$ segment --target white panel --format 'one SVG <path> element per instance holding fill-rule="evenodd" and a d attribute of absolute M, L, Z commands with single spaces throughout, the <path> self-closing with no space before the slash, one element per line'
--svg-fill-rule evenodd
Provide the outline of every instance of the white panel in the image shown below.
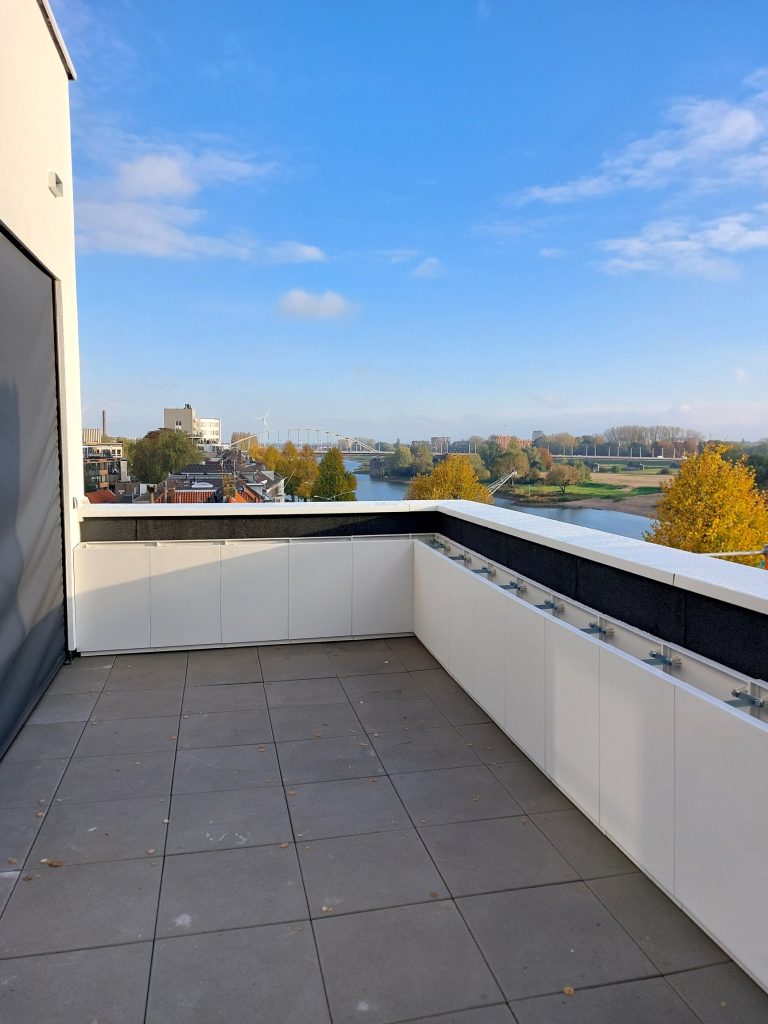
<path fill-rule="evenodd" d="M 168 543 L 150 547 L 151 647 L 169 647 L 217 644 L 221 642 L 220 562 L 221 544 L 210 543 Z"/>
<path fill-rule="evenodd" d="M 289 636 L 293 640 L 352 635 L 352 541 L 293 542 L 289 548 Z"/>
<path fill-rule="evenodd" d="M 546 728 L 545 641 L 545 617 L 514 598 L 508 598 L 509 609 L 506 620 L 506 661 L 505 731 L 537 765 L 545 769 Z"/>
<path fill-rule="evenodd" d="M 452 566 L 443 556 L 421 543 L 414 542 L 414 632 L 420 641 L 447 670 L 450 658 L 450 611 L 449 582 Z"/>
<path fill-rule="evenodd" d="M 276 542 L 240 542 L 221 546 L 221 596 L 222 642 L 226 644 L 235 643 L 253 643 L 288 640 L 288 606 L 289 544 Z"/>
<path fill-rule="evenodd" d="M 676 755 L 676 854 L 674 894 L 682 904 L 764 987 L 768 988 L 768 873 L 765 868 L 768 846 L 768 804 L 764 793 L 768 770 L 768 726 L 681 686 L 675 687 Z"/>
<path fill-rule="evenodd" d="M 477 580 L 472 608 L 474 620 L 474 650 L 475 656 L 474 699 L 503 729 L 505 721 L 505 686 L 506 628 L 511 600 L 493 584 Z"/>
<path fill-rule="evenodd" d="M 600 826 L 658 882 L 671 893 L 673 885 L 674 845 L 674 684 L 652 668 L 647 668 L 608 648 L 600 648 Z"/>
<path fill-rule="evenodd" d="M 481 584 L 467 569 L 458 566 L 450 561 L 445 561 L 448 568 L 448 590 L 450 606 L 450 650 L 448 670 L 452 677 L 470 694 L 474 694 L 475 672 L 474 623 L 473 601 Z"/>
<path fill-rule="evenodd" d="M 545 649 L 547 705 L 546 769 L 548 773 L 577 805 L 596 821 L 599 814 L 599 650 L 596 642 L 553 619 L 545 626 Z"/>
<path fill-rule="evenodd" d="M 352 545 L 353 557 L 353 608 L 352 631 L 354 635 L 403 632 L 411 632 L 413 628 L 413 541 L 409 539 L 354 540 Z"/>
<path fill-rule="evenodd" d="M 150 613 L 149 546 L 135 543 L 99 545 L 80 545 L 75 550 L 75 605 L 78 645 L 79 652 L 142 649 L 150 647 Z"/>

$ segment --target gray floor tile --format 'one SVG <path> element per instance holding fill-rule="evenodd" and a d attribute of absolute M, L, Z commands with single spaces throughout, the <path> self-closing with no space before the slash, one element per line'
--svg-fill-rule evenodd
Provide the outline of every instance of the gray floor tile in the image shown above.
<path fill-rule="evenodd" d="M 265 683 L 265 692 L 268 705 L 270 709 L 284 707 L 341 703 L 345 705 L 349 703 L 346 695 L 338 680 L 334 678 L 324 678 L 270 682 Z"/>
<path fill-rule="evenodd" d="M 20 761 L 56 758 L 70 758 L 83 731 L 84 722 L 66 722 L 35 725 L 27 722 L 3 759 L 4 765 Z"/>
<path fill-rule="evenodd" d="M 16 867 L 7 867 L 4 865 L 0 865 L 0 914 L 2 914 L 4 908 L 12 893 L 14 888 L 17 883 L 21 873 Z M 2 993 L 0 989 L 0 1000 L 2 999 Z M 0 1011 L 2 1008 L 2 1002 L 0 1001 Z"/>
<path fill-rule="evenodd" d="M 510 816 L 521 814 L 521 809 L 486 766 L 477 765 L 469 767 L 420 772 L 393 776 L 392 781 L 414 822 L 418 826 Z"/>
<path fill-rule="evenodd" d="M 491 766 L 490 769 L 520 805 L 526 813 L 531 814 L 573 809 L 573 805 L 557 787 L 553 785 L 535 765 L 528 761 L 517 762 Z"/>
<path fill-rule="evenodd" d="M 38 810 L 47 807 L 57 789 L 68 762 L 64 759 L 42 759 L 38 760 L 13 762 L 3 761 L 0 765 L 0 809 L 19 807 Z"/>
<path fill-rule="evenodd" d="M 156 935 L 162 937 L 307 919 L 308 913 L 295 847 L 287 844 L 184 854 L 167 857 L 164 866 Z"/>
<path fill-rule="evenodd" d="M 663 978 L 641 980 L 589 989 L 578 989 L 570 996 L 561 993 L 515 1002 L 512 1005 L 518 1024 L 699 1024 L 697 1018 Z"/>
<path fill-rule="evenodd" d="M 709 939 L 699 927 L 644 875 L 639 872 L 593 880 L 589 887 L 662 972 L 666 974 L 724 962 L 728 959 L 725 953 Z"/>
<path fill-rule="evenodd" d="M 321 645 L 312 643 L 268 646 L 259 648 L 259 653 L 264 681 L 301 680 L 336 676 L 328 656 Z"/>
<path fill-rule="evenodd" d="M 154 797 L 165 797 L 169 796 L 173 769 L 173 754 L 169 752 L 153 752 L 142 754 L 114 755 L 73 759 L 65 773 L 55 801 L 71 803 Z"/>
<path fill-rule="evenodd" d="M 294 840 L 283 787 L 276 786 L 257 789 L 233 790 L 215 793 L 175 794 L 172 800 L 166 852 L 172 854 L 275 844 Z"/>
<path fill-rule="evenodd" d="M 36 725 L 55 723 L 66 723 L 83 722 L 88 719 L 97 701 L 98 693 L 94 692 L 59 694 L 46 694 L 40 701 L 29 719 L 29 724 Z"/>
<path fill-rule="evenodd" d="M 175 751 L 179 724 L 179 716 L 167 717 L 127 719 L 112 719 L 104 721 L 90 721 L 85 727 L 75 753 L 75 757 L 141 753 L 156 751 Z"/>
<path fill-rule="evenodd" d="M 413 697 L 411 698 L 386 698 L 370 701 L 360 701 L 355 703 L 355 709 L 366 730 L 372 735 L 387 732 L 438 727 L 447 725 L 447 721 L 428 697 Z"/>
<path fill-rule="evenodd" d="M 47 694 L 59 694 L 93 692 L 97 692 L 102 689 L 108 677 L 114 662 L 114 657 L 93 656 L 95 657 L 76 657 L 71 664 L 62 666 L 48 690 Z"/>
<path fill-rule="evenodd" d="M 703 1024 L 763 1024 L 768 1018 L 768 994 L 756 985 L 737 965 L 729 963 L 672 975 L 667 980 L 693 1010 Z"/>
<path fill-rule="evenodd" d="M 577 809 L 531 816 L 537 825 L 569 862 L 583 879 L 587 879 L 633 872 L 638 869 Z"/>
<path fill-rule="evenodd" d="M 458 901 L 462 913 L 508 999 L 513 1000 L 560 991 L 566 986 L 580 988 L 657 975 L 658 971 L 582 882 L 577 882 L 463 898 Z"/>
<path fill-rule="evenodd" d="M 0 962 L 0 1019 L 17 1024 L 91 1024 L 96 1021 L 112 1024 L 143 1024 L 152 950 L 152 944 L 148 942 L 21 958 Z"/>
<path fill-rule="evenodd" d="M 514 817 L 462 822 L 433 826 L 421 830 L 421 836 L 454 897 L 477 893 L 544 885 L 575 880 L 577 874 L 527 817 Z"/>
<path fill-rule="evenodd" d="M 427 670 L 441 667 L 437 661 L 415 637 L 388 638 L 387 642 L 390 648 L 397 656 L 408 671 Z"/>
<path fill-rule="evenodd" d="M 528 761 L 526 756 L 494 723 L 459 726 L 459 732 L 472 747 L 483 762 L 491 764 L 519 761 Z"/>
<path fill-rule="evenodd" d="M 406 669 L 400 660 L 393 652 L 385 640 L 375 640 L 373 641 L 353 641 L 348 644 L 342 643 L 325 645 L 326 652 L 329 656 L 335 672 L 340 678 L 379 674 L 403 673 Z"/>
<path fill-rule="evenodd" d="M 38 870 L 34 867 L 43 858 L 62 860 L 65 864 L 84 863 L 148 857 L 147 849 L 162 853 L 166 832 L 169 800 L 161 797 L 71 804 L 54 804 L 46 818 L 30 854 L 28 870 Z"/>
<path fill-rule="evenodd" d="M 183 714 L 192 714 L 231 711 L 257 710 L 266 708 L 263 683 L 245 683 L 220 686 L 193 687 L 187 690 L 184 697 Z"/>
<path fill-rule="evenodd" d="M 439 667 L 434 669 L 424 670 L 414 670 L 410 672 L 413 680 L 423 692 L 430 696 L 436 693 L 451 695 L 466 693 L 444 669 Z"/>
<path fill-rule="evenodd" d="M 374 739 L 374 747 L 389 774 L 436 769 L 467 766 L 479 763 L 479 759 L 460 734 L 452 727 L 393 732 L 381 734 Z"/>
<path fill-rule="evenodd" d="M 409 673 L 403 671 L 391 674 L 351 676 L 343 679 L 342 684 L 351 702 L 357 706 L 359 702 L 395 697 L 424 697 L 424 692 L 414 681 Z"/>
<path fill-rule="evenodd" d="M 173 789 L 174 793 L 196 793 L 255 788 L 280 784 L 280 775 L 274 745 L 270 744 L 231 746 L 182 750 L 177 752 Z"/>
<path fill-rule="evenodd" d="M 302 739 L 349 736 L 363 733 L 363 728 L 358 718 L 348 703 L 342 704 L 311 705 L 296 707 L 273 708 L 269 713 L 276 741 L 290 741 Z"/>
<path fill-rule="evenodd" d="M 449 893 L 416 831 L 409 829 L 299 843 L 298 849 L 307 896 L 312 916 L 322 918 L 340 914 L 449 898 Z"/>
<path fill-rule="evenodd" d="M 512 1013 L 506 1004 L 480 1007 L 469 1010 L 429 1017 L 427 1020 L 420 1018 L 418 1024 L 515 1024 Z M 417 1024 L 416 1020 L 410 1019 L 402 1024 Z"/>
<path fill-rule="evenodd" d="M 299 785 L 292 789 L 287 801 L 297 841 L 359 834 L 406 828 L 410 825 L 410 821 L 389 779 L 386 776 Z"/>
<path fill-rule="evenodd" d="M 183 749 L 189 748 L 257 744 L 272 741 L 272 733 L 267 709 L 247 710 L 184 715 L 181 720 L 179 738 L 179 747 Z"/>
<path fill-rule="evenodd" d="M 329 1018 L 310 923 L 284 924 L 159 940 L 155 946 L 146 1024 L 289 1024 L 328 1024 Z"/>
<path fill-rule="evenodd" d="M 0 871 L 14 866 L 11 862 L 16 861 L 18 865 L 22 865 L 31 847 L 43 819 L 37 816 L 37 808 L 33 806 L 4 809 L 0 811 Z"/>
<path fill-rule="evenodd" d="M 365 777 L 385 773 L 370 742 L 363 736 L 316 739 L 278 743 L 277 747 L 283 781 L 287 784 L 293 784 Z"/>
<path fill-rule="evenodd" d="M 178 716 L 181 710 L 183 690 L 176 688 L 168 688 L 153 690 L 112 690 L 109 682 L 93 708 L 91 718 L 97 721 L 106 721 L 110 720 Z"/>
<path fill-rule="evenodd" d="M 107 682 L 107 688 L 114 691 L 121 690 L 130 690 L 172 688 L 182 687 L 185 681 L 188 655 L 186 651 L 120 655 L 116 657 L 114 665 Z"/>
<path fill-rule="evenodd" d="M 132 942 L 151 938 L 154 927 L 161 872 L 161 861 L 158 857 L 101 863 L 67 865 L 52 869 L 40 864 L 30 881 L 19 881 L 0 921 L 0 957 L 10 957 Z"/>
<path fill-rule="evenodd" d="M 454 905 L 448 901 L 347 915 L 315 922 L 315 931 L 334 1024 L 356 1024 L 363 1018 L 370 1024 L 378 1024 L 498 1003 L 500 999 L 499 990 Z"/>
<path fill-rule="evenodd" d="M 457 726 L 491 723 L 491 719 L 482 710 L 466 693 L 452 694 L 439 692 L 431 694 L 430 698 L 452 725 Z"/>
<path fill-rule="evenodd" d="M 186 681 L 188 687 L 201 685 L 246 683 L 263 681 L 257 647 L 251 647 L 206 650 L 190 651 L 189 656 Z"/>

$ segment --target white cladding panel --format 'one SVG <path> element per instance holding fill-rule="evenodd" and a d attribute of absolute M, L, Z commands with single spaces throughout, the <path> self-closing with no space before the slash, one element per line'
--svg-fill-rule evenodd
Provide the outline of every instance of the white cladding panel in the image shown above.
<path fill-rule="evenodd" d="M 352 635 L 352 541 L 309 541 L 290 544 L 289 552 L 289 635 L 291 639 L 312 639 L 325 637 L 348 636 Z"/>
<path fill-rule="evenodd" d="M 150 645 L 155 648 L 219 644 L 221 640 L 220 557 L 221 545 L 214 543 L 168 543 L 150 547 L 150 589 L 151 623 Z"/>
<path fill-rule="evenodd" d="M 222 643 L 227 644 L 252 643 L 283 641 L 288 639 L 288 604 L 289 548 L 288 543 L 244 541 L 223 545 L 221 549 L 221 595 Z"/>
<path fill-rule="evenodd" d="M 78 649 L 83 653 L 120 649 L 142 649 L 150 646 L 150 613 L 149 546 L 127 543 L 103 545 L 80 545 L 75 550 L 75 563 L 76 596 L 75 611 L 77 622 Z"/>
<path fill-rule="evenodd" d="M 545 671 L 545 628 L 547 621 L 543 615 L 524 604 L 521 600 L 510 598 L 506 620 L 505 653 L 505 731 L 540 768 L 546 770 L 546 694 Z"/>
<path fill-rule="evenodd" d="M 475 579 L 473 604 L 475 669 L 474 676 L 474 699 L 500 727 L 505 728 L 505 700 L 506 624 L 509 617 L 511 600 L 493 584 Z"/>
<path fill-rule="evenodd" d="M 453 566 L 454 571 L 449 573 L 447 582 L 449 601 L 449 618 L 450 626 L 448 670 L 455 680 L 474 696 L 475 683 L 474 616 L 473 605 L 480 584 L 467 569 Z M 447 562 L 448 566 L 452 566 L 452 562 Z"/>
<path fill-rule="evenodd" d="M 619 652 L 601 646 L 599 650 L 600 689 L 600 826 L 667 891 L 673 891 L 674 878 L 674 683 L 660 672 L 637 664 Z"/>
<path fill-rule="evenodd" d="M 598 820 L 599 812 L 599 647 L 597 642 L 553 619 L 545 623 L 545 652 L 547 703 L 546 765 L 548 773 L 593 820 Z"/>
<path fill-rule="evenodd" d="M 768 771 L 768 726 L 679 685 L 675 689 L 675 788 L 676 792 L 675 871 L 675 895 L 687 910 L 711 932 L 729 953 L 746 965 L 764 987 L 768 987 L 768 875 L 765 864 L 768 847 L 768 804 L 764 792 Z"/>
<path fill-rule="evenodd" d="M 414 542 L 409 539 L 384 539 L 380 540 L 355 540 L 352 544 L 353 570 L 352 597 L 352 633 L 356 635 L 407 632 L 413 631 L 413 576 Z"/>
<path fill-rule="evenodd" d="M 420 542 L 414 542 L 414 631 L 422 643 L 444 667 L 448 668 L 450 657 L 450 602 L 449 593 L 450 579 L 453 574 L 453 566 L 441 555 Z"/>

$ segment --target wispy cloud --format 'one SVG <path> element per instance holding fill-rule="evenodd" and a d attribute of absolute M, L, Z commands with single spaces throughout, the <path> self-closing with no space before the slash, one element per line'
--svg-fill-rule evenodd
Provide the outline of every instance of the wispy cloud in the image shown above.
<path fill-rule="evenodd" d="M 412 261 L 418 259 L 421 254 L 418 249 L 408 248 L 395 248 L 389 249 L 379 250 L 377 254 L 388 262 L 394 264 L 399 264 Z"/>
<path fill-rule="evenodd" d="M 558 247 L 543 247 L 539 249 L 539 256 L 545 259 L 554 260 L 561 259 L 568 255 L 568 253 L 566 249 Z"/>
<path fill-rule="evenodd" d="M 355 311 L 357 307 L 340 294 L 327 290 L 321 293 L 311 293 L 303 289 L 293 289 L 280 296 L 278 307 L 280 312 L 287 316 L 303 319 L 338 319 L 349 315 Z"/>
<path fill-rule="evenodd" d="M 411 272 L 412 277 L 423 279 L 433 279 L 443 276 L 445 269 L 441 261 L 435 257 L 427 257 L 418 264 Z"/>
<path fill-rule="evenodd" d="M 625 189 L 657 189 L 682 180 L 688 188 L 711 189 L 727 184 L 767 184 L 768 180 L 768 75 L 764 69 L 750 75 L 744 82 L 747 94 L 741 102 L 736 103 L 723 99 L 684 98 L 671 104 L 664 114 L 667 126 L 647 137 L 634 140 L 622 150 L 603 158 L 596 173 L 553 185 L 534 185 L 511 197 L 510 201 L 516 206 L 536 201 L 559 204 L 600 197 Z"/>
<path fill-rule="evenodd" d="M 608 273 L 621 273 L 659 271 L 669 274 L 695 276 L 716 280 L 728 280 L 739 276 L 740 268 L 734 257 L 745 252 L 768 248 L 768 205 L 760 205 L 754 210 L 696 223 L 689 220 L 657 220 L 648 223 L 635 235 L 607 240 L 601 243 L 601 248 L 610 255 L 602 266 Z"/>

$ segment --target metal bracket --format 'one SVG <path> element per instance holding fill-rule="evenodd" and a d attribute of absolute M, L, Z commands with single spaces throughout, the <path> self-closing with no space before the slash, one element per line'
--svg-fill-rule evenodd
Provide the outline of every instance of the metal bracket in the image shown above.
<path fill-rule="evenodd" d="M 601 635 L 606 637 L 610 637 L 614 635 L 614 629 L 610 626 L 603 627 L 597 622 L 590 622 L 588 627 L 582 627 L 580 631 L 593 635 Z"/>
<path fill-rule="evenodd" d="M 508 591 L 518 591 L 518 593 L 522 593 L 526 592 L 527 588 L 526 584 L 514 582 L 510 581 L 509 583 L 499 585 L 500 589 Z"/>
<path fill-rule="evenodd" d="M 468 556 L 464 554 L 458 555 L 450 555 L 448 556 L 450 560 L 464 562 L 468 561 Z"/>
<path fill-rule="evenodd" d="M 480 575 L 487 575 L 489 579 L 493 579 L 496 575 L 496 569 L 489 567 L 481 567 L 483 568 L 474 569 L 470 570 L 474 573 Z"/>
<path fill-rule="evenodd" d="M 747 691 L 742 691 L 734 689 L 730 692 L 735 699 L 725 701 L 726 704 L 735 707 L 743 707 L 748 706 L 762 708 L 765 706 L 765 701 L 748 693 Z"/>
<path fill-rule="evenodd" d="M 668 656 L 659 651 L 649 651 L 649 658 L 643 659 L 643 663 L 656 666 L 665 666 L 671 668 L 679 668 L 682 664 L 682 659 L 677 656 Z"/>
<path fill-rule="evenodd" d="M 554 600 L 548 600 L 540 604 L 534 606 L 542 610 L 552 610 L 556 615 L 564 611 L 564 605 L 561 603 Z"/>

